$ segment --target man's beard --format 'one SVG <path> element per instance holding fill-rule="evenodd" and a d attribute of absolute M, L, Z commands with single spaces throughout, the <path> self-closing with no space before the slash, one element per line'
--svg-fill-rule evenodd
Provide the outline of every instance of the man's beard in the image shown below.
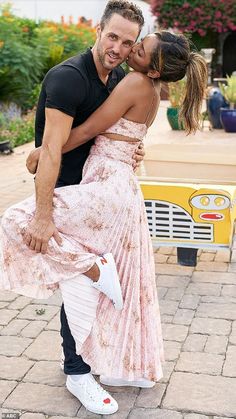
<path fill-rule="evenodd" d="M 118 63 L 114 65 L 110 64 L 106 64 L 105 56 L 105 52 L 104 54 L 101 46 L 99 41 L 97 47 L 97 52 L 98 58 L 103 67 L 107 70 L 111 70 L 119 65 L 120 65 L 121 61 L 117 62 Z"/>

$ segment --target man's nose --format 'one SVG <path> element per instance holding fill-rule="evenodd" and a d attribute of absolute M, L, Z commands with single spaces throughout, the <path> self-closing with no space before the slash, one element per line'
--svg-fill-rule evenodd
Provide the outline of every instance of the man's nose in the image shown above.
<path fill-rule="evenodd" d="M 112 48 L 114 53 L 118 55 L 120 55 L 121 51 L 122 42 L 117 41 L 113 44 Z"/>

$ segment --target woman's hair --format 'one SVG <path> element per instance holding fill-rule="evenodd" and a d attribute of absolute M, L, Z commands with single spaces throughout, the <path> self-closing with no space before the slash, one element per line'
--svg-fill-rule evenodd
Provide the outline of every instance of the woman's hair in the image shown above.
<path fill-rule="evenodd" d="M 180 111 L 179 119 L 183 121 L 186 130 L 188 134 L 194 132 L 198 129 L 201 116 L 201 108 L 207 84 L 208 72 L 206 63 L 204 59 L 199 53 L 190 51 L 190 42 L 184 35 L 180 34 L 177 35 L 164 30 L 156 33 L 155 34 L 158 40 L 157 46 L 153 52 L 152 51 L 150 66 L 153 69 L 157 70 L 160 74 L 159 80 L 165 82 L 174 82 L 180 80 L 186 76 L 186 90 L 184 99 Z"/>
<path fill-rule="evenodd" d="M 144 24 L 144 18 L 141 10 L 138 6 L 134 4 L 129 1 L 121 0 L 110 0 L 107 4 L 103 14 L 100 21 L 101 29 L 103 30 L 105 26 L 109 21 L 113 15 L 114 14 L 118 14 L 131 22 L 139 24 L 139 26 L 140 32 Z"/>

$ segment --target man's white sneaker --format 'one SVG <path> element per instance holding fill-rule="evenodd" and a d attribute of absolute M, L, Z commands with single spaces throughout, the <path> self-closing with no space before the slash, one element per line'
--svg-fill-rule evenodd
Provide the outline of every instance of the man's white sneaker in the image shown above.
<path fill-rule="evenodd" d="M 116 267 L 114 259 L 111 253 L 107 253 L 102 256 L 99 256 L 96 260 L 96 264 L 98 265 L 100 272 L 100 276 L 98 281 L 92 283 L 92 286 L 104 294 L 113 301 L 114 307 L 117 310 L 122 310 L 123 306 L 123 300 L 118 273 Z"/>
<path fill-rule="evenodd" d="M 114 398 L 110 396 L 110 394 L 99 385 L 94 378 L 91 373 L 87 373 L 89 374 L 84 374 L 79 377 L 79 380 L 74 380 L 70 375 L 67 377 L 66 386 L 69 391 L 76 397 L 78 398 L 85 408 L 91 412 L 98 414 L 105 415 L 111 414 L 115 413 L 118 409 L 118 405 Z"/>
<path fill-rule="evenodd" d="M 120 379 L 111 378 L 101 375 L 100 378 L 100 383 L 111 386 L 129 386 L 145 388 L 150 388 L 154 387 L 156 383 L 152 381 L 146 379 L 142 379 L 134 381 L 128 381 Z"/>

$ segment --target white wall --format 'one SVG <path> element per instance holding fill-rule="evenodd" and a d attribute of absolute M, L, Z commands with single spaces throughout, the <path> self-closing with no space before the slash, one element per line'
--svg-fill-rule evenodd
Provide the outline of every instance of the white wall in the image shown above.
<path fill-rule="evenodd" d="M 13 0 L 12 3 L 15 14 L 24 17 L 32 18 L 37 20 L 42 19 L 60 21 L 62 14 L 67 21 L 70 15 L 72 15 L 75 22 L 77 21 L 78 17 L 83 16 L 87 19 L 92 19 L 95 26 L 98 23 L 107 2 L 107 0 Z M 143 1 L 138 1 L 132 0 L 142 9 L 145 20 L 145 25 L 141 35 L 142 36 L 150 32 L 152 32 L 154 24 L 154 18 L 151 14 L 149 5 Z M 0 0 L 0 4 L 8 3 L 10 0 Z"/>

